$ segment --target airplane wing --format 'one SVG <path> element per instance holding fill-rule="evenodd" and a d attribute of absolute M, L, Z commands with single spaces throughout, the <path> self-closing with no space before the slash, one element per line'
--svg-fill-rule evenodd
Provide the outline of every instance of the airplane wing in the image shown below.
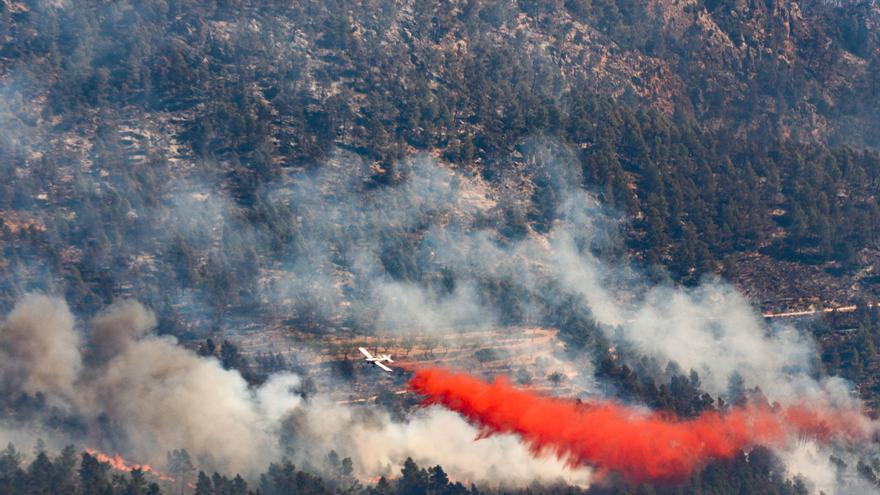
<path fill-rule="evenodd" d="M 373 357 L 365 348 L 361 347 L 359 347 L 358 350 L 368 359 L 373 359 Z"/>
<path fill-rule="evenodd" d="M 393 370 L 390 368 L 379 362 L 374 362 L 374 364 L 375 364 L 382 369 L 388 372 L 392 372 Z"/>

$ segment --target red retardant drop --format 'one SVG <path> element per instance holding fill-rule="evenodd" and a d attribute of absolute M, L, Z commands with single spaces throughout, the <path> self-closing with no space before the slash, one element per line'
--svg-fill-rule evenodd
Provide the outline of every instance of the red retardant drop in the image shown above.
<path fill-rule="evenodd" d="M 573 466 L 589 465 L 604 471 L 618 472 L 629 482 L 680 482 L 712 460 L 729 459 L 755 445 L 783 447 L 806 437 L 824 443 L 833 441 L 860 442 L 869 439 L 873 426 L 859 410 L 835 408 L 824 404 L 750 405 L 732 408 L 722 413 L 711 411 L 689 419 L 679 419 L 669 415 L 649 412 L 610 401 L 601 400 L 584 402 L 551 397 L 514 387 L 507 379 L 501 377 L 490 383 L 464 373 L 438 368 L 415 369 L 408 386 L 414 391 L 425 396 L 425 405 L 440 405 L 458 413 L 480 428 L 483 436 L 500 433 L 517 434 L 528 444 L 534 454 L 551 451 Z"/>

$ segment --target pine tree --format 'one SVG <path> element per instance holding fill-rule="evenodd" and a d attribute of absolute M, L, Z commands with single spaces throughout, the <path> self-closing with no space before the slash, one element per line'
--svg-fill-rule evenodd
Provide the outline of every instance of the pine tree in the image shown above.
<path fill-rule="evenodd" d="M 95 457 L 87 453 L 82 453 L 79 471 L 80 488 L 83 493 L 98 495 L 113 495 L 113 489 L 107 477 L 108 465 L 99 462 Z"/>
<path fill-rule="evenodd" d="M 195 487 L 194 495 L 217 495 L 214 488 L 213 484 L 210 478 L 206 475 L 204 471 L 199 471 Z"/>

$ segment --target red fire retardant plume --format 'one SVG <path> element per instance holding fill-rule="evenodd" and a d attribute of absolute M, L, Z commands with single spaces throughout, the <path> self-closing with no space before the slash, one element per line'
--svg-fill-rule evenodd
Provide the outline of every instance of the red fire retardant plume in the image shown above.
<path fill-rule="evenodd" d="M 426 396 L 425 403 L 441 405 L 460 414 L 483 430 L 483 434 L 512 433 L 521 436 L 535 453 L 551 451 L 574 466 L 589 465 L 604 471 L 617 472 L 631 482 L 680 482 L 711 460 L 732 458 L 739 451 L 757 445 L 782 446 L 803 438 L 811 438 L 821 442 L 837 441 L 858 442 L 870 435 L 871 424 L 859 411 L 804 404 L 771 407 L 752 405 L 732 409 L 722 414 L 711 411 L 687 420 L 638 410 L 610 401 L 579 402 L 547 396 L 513 387 L 507 379 L 501 378 L 489 383 L 469 375 L 438 368 L 416 369 L 409 383 L 411 389 Z"/>

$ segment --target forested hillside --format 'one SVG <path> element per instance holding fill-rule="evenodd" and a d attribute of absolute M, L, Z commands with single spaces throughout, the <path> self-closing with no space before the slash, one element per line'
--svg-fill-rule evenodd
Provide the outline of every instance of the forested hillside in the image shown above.
<path fill-rule="evenodd" d="M 514 275 L 478 265 L 473 289 L 435 249 L 459 232 L 484 234 L 500 253 L 531 241 L 549 243 L 573 188 L 596 201 L 577 205 L 601 216 L 602 241 L 580 247 L 600 260 L 641 273 L 655 285 L 693 287 L 718 275 L 735 284 L 755 307 L 768 313 L 816 307 L 820 316 L 806 326 L 817 339 L 813 376 L 843 375 L 873 409 L 879 404 L 880 248 L 875 226 L 880 223 L 880 11 L 877 0 L 799 3 L 789 0 L 453 0 L 142 1 L 0 0 L 0 314 L 6 314 L 23 293 L 35 290 L 62 294 L 76 314 L 92 314 L 119 298 L 136 298 L 157 312 L 159 334 L 172 334 L 203 357 L 218 357 L 226 370 L 239 370 L 252 387 L 289 365 L 273 354 L 243 356 L 233 343 L 208 340 L 269 321 L 314 334 L 372 333 L 384 325 L 366 280 L 411 284 L 450 298 L 472 288 L 479 306 L 496 308 L 499 325 L 541 325 L 558 329 L 568 351 L 583 352 L 595 360 L 594 374 L 619 398 L 688 417 L 705 410 L 724 411 L 732 397 L 761 396 L 759 383 L 732 382 L 727 402 L 704 391 L 698 373 L 615 346 L 592 314 L 551 283 L 547 294 L 516 283 Z M 7 493 L 159 493 L 137 474 L 113 477 L 89 455 L 69 450 L 54 459 L 41 452 L 23 460 L 13 449 L 0 456 L 0 491 Z M 593 486 L 590 493 L 807 493 L 800 480 L 790 480 L 769 451 L 755 450 L 727 462 L 714 463 L 680 487 Z M 361 485 L 341 468 L 338 479 L 319 479 L 288 464 L 274 466 L 259 480 L 259 493 L 496 493 L 449 480 L 441 468 L 421 469 L 412 464 L 396 479 Z M 238 473 L 199 475 L 192 471 L 196 494 L 249 493 Z M 16 411 L 18 419 L 46 405 L 40 396 L 0 400 L 0 412 Z M 880 464 L 858 463 L 859 478 L 876 485 Z M 356 254 L 373 249 L 375 266 Z M 457 299 L 442 308 L 453 314 L 462 306 Z M 576 234 L 596 226 L 574 222 Z M 347 357 L 335 366 L 351 375 Z M 822 314 L 822 306 L 853 308 Z M 526 494 L 563 490 L 537 487 Z"/>
<path fill-rule="evenodd" d="M 689 284 L 705 273 L 721 273 L 773 304 L 766 259 L 795 263 L 786 266 L 835 289 L 822 299 L 851 299 L 852 288 L 874 268 L 877 159 L 868 140 L 844 148 L 834 132 L 818 132 L 799 120 L 807 107 L 814 122 L 848 122 L 872 114 L 868 69 L 876 58 L 872 5 L 812 6 L 801 12 L 796 4 L 697 3 L 681 6 L 575 2 L 542 5 L 499 1 L 432 4 L 295 2 L 287 6 L 254 4 L 116 3 L 69 8 L 37 2 L 4 2 L 2 22 L 6 33 L 0 54 L 3 77 L 3 187 L 0 198 L 6 243 L 5 281 L 21 280 L 20 261 L 38 253 L 65 274 L 69 295 L 81 303 L 110 299 L 116 268 L 130 259 L 120 237 L 151 237 L 132 215 L 161 202 L 192 177 L 229 188 L 244 221 L 271 218 L 259 197 L 287 168 L 317 166 L 336 150 L 350 150 L 372 163 L 376 184 L 398 181 L 397 160 L 416 151 L 427 152 L 494 183 L 513 170 L 524 146 L 537 137 L 557 142 L 560 156 L 580 163 L 582 185 L 632 220 L 626 230 L 629 247 L 648 264 L 666 266 L 673 278 Z M 548 193 L 537 178 L 533 210 L 524 218 L 509 218 L 511 233 L 521 232 L 527 223 L 540 232 Z M 159 261 L 178 265 L 200 247 L 179 239 Z M 295 227 L 270 221 L 275 250 L 296 237 Z M 682 61 L 691 40 L 709 36 L 722 45 Z M 849 61 L 862 69 L 818 70 L 824 58 Z M 792 288 L 774 300 L 819 296 Z M 752 70 L 726 55 L 728 48 L 756 64 Z M 242 252 L 236 260 L 210 260 L 209 265 L 256 261 Z M 858 136 L 851 128 L 822 124 L 843 136 Z M 744 78 L 750 86 L 718 82 L 714 78 Z M 243 267 L 233 275 L 247 278 L 254 270 Z M 873 294 L 870 282 L 858 291 Z"/>

